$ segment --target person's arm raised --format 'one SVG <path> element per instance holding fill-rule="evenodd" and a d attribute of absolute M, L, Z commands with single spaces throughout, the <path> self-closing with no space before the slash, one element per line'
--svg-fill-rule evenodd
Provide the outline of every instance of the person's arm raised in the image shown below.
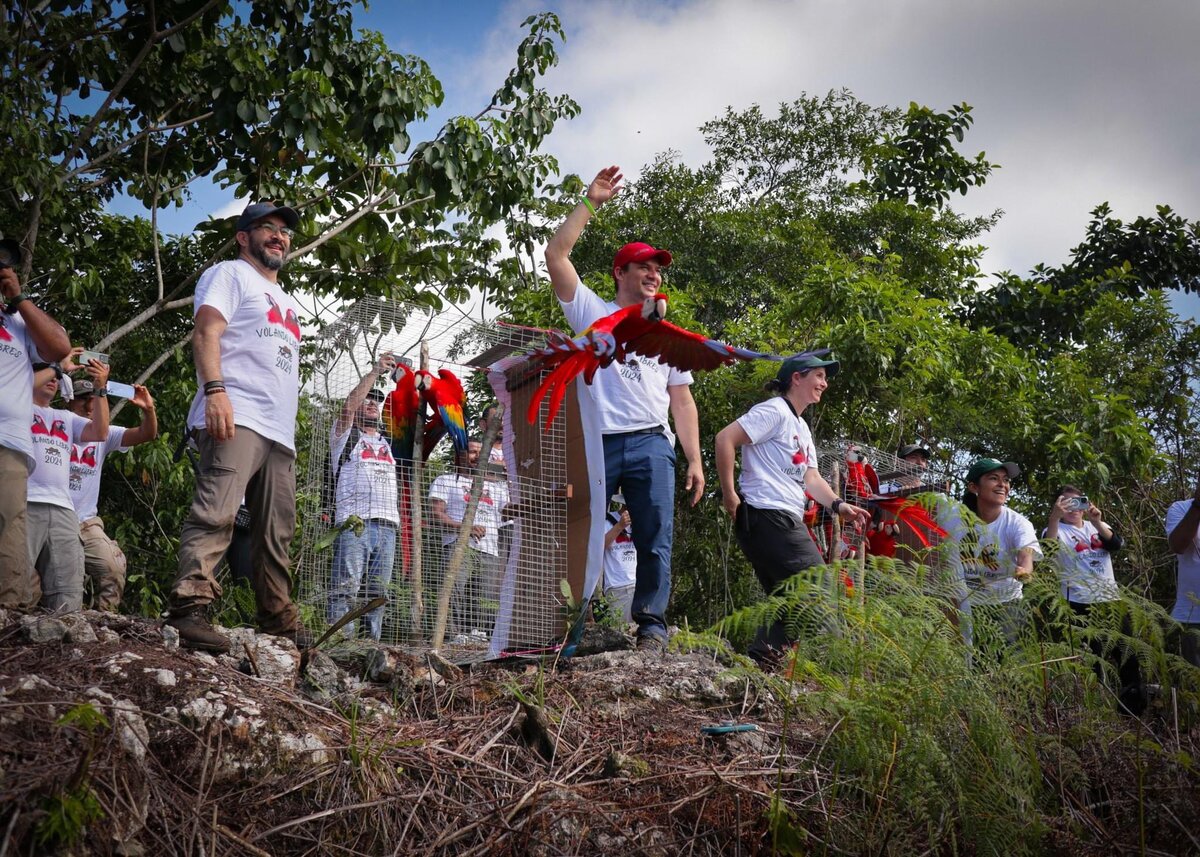
<path fill-rule="evenodd" d="M 593 215 L 593 210 L 597 210 L 619 192 L 622 175 L 618 166 L 614 165 L 601 170 L 593 180 L 585 193 L 586 201 L 581 201 L 571 212 L 548 242 L 545 253 L 548 274 L 557 297 L 566 304 L 574 299 L 579 276 L 570 259 L 570 255 L 585 227 Z"/>

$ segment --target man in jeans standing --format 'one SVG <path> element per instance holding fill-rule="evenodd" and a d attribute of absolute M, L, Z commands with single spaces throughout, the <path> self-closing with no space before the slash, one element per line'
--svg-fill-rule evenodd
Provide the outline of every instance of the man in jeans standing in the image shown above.
<path fill-rule="evenodd" d="M 688 463 L 686 485 L 695 506 L 705 485 L 700 452 L 697 407 L 690 391 L 691 375 L 647 358 L 630 355 L 624 363 L 615 363 L 599 371 L 590 390 L 596 404 L 603 435 L 606 474 L 605 497 L 622 492 L 629 508 L 637 557 L 636 586 L 631 608 L 633 621 L 638 624 L 638 649 L 664 653 L 667 637 L 665 614 L 670 597 L 676 446 L 668 422 L 668 410 L 673 419 Z M 616 301 L 605 301 L 583 284 L 569 256 L 591 216 L 620 191 L 621 171 L 613 165 L 600 171 L 579 203 L 552 237 L 546 249 L 547 268 L 554 291 L 572 328 L 579 334 L 600 318 L 656 295 L 662 284 L 661 270 L 671 264 L 671 253 L 640 242 L 627 244 L 616 253 L 610 271 L 616 285 Z"/>
<path fill-rule="evenodd" d="M 237 223 L 238 259 L 216 264 L 202 275 L 196 287 L 194 353 L 199 388 L 188 415 L 188 428 L 195 434 L 200 454 L 194 497 L 181 534 L 178 573 L 170 594 L 168 623 L 178 629 L 182 646 L 214 652 L 228 652 L 230 642 L 208 623 L 207 607 L 222 595 L 213 571 L 231 543 L 235 517 L 243 494 L 251 519 L 252 588 L 255 592 L 259 630 L 292 639 L 301 650 L 311 647 L 313 637 L 305 630 L 290 595 L 289 548 L 296 522 L 294 432 L 298 401 L 299 306 L 277 283 L 278 272 L 286 262 L 298 216 L 294 209 L 256 202 L 245 209 Z"/>
<path fill-rule="evenodd" d="M 373 386 L 379 377 L 395 368 L 395 358 L 389 353 L 381 356 L 350 393 L 331 429 L 330 440 L 330 459 L 335 488 L 335 526 L 342 527 L 352 515 L 364 521 L 361 533 L 348 526 L 339 533 L 334 544 L 330 589 L 327 608 L 327 620 L 332 625 L 350 610 L 366 575 L 366 598 L 386 595 L 393 573 L 397 531 L 400 525 L 397 473 L 389 439 L 380 433 L 380 410 L 386 396 Z M 366 614 L 369 637 L 377 642 L 381 636 L 384 607 L 379 607 Z M 354 628 L 347 627 L 347 636 L 353 635 Z"/>

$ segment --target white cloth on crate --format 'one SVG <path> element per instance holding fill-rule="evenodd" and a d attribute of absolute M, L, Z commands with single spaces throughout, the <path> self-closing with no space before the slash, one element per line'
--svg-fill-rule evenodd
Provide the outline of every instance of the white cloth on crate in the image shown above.
<path fill-rule="evenodd" d="M 68 410 L 32 405 L 33 417 L 30 431 L 34 454 L 35 465 L 28 479 L 27 502 L 48 504 L 63 507 L 75 512 L 69 488 L 71 445 L 78 442 L 83 431 L 90 425 L 91 421 Z"/>
<path fill-rule="evenodd" d="M 294 450 L 299 387 L 300 307 L 280 286 L 265 279 L 246 261 L 240 259 L 216 264 L 202 274 L 196 287 L 194 313 L 206 306 L 216 309 L 228 323 L 220 338 L 221 373 L 233 411 L 235 425 L 247 427 L 262 436 Z M 205 425 L 205 395 L 197 373 L 198 389 L 188 414 L 188 428 L 201 430 Z"/>
<path fill-rule="evenodd" d="M 742 465 L 739 484 L 744 501 L 754 508 L 779 510 L 801 516 L 806 508 L 805 481 L 808 470 L 817 466 L 817 452 L 808 426 L 783 397 L 777 396 L 755 405 L 737 421 L 752 442 L 742 447 Z"/>
<path fill-rule="evenodd" d="M 1120 595 L 1113 571 L 1111 554 L 1102 545 L 1098 530 L 1090 521 L 1084 520 L 1079 528 L 1060 520 L 1057 539 L 1063 544 L 1055 556 L 1060 568 L 1062 596 L 1069 601 L 1081 604 L 1099 603 L 1119 600 Z"/>
<path fill-rule="evenodd" d="M 40 359 L 26 326 L 19 313 L 0 312 L 0 390 L 4 391 L 0 398 L 0 445 L 18 451 L 25 456 L 27 469 L 32 472 L 35 462 L 30 426 L 32 407 L 33 363 Z"/>
<path fill-rule="evenodd" d="M 335 474 L 335 524 L 341 525 L 353 514 L 365 521 L 371 519 L 383 519 L 399 526 L 400 522 L 396 467 L 387 438 L 377 433 L 360 432 L 354 448 Z M 338 435 L 334 424 L 330 433 L 330 461 L 335 467 L 340 460 L 351 433 L 351 425 Z"/>
<path fill-rule="evenodd" d="M 971 527 L 965 519 L 966 509 L 961 503 L 947 502 L 938 505 L 937 521 L 947 533 L 945 555 L 953 576 L 964 582 L 971 606 L 1000 604 L 1023 598 L 1023 586 L 1014 576 L 1019 552 L 1025 548 L 1031 549 L 1035 559 L 1042 559 L 1042 554 L 1034 527 L 1024 516 L 1005 506 L 998 517 L 989 524 L 978 520 Z M 966 544 L 967 539 L 973 539 L 974 544 Z"/>
<path fill-rule="evenodd" d="M 123 446 L 123 439 L 127 429 L 120 427 L 110 427 L 107 438 L 103 443 L 94 441 L 81 444 L 72 444 L 70 457 L 69 489 L 73 505 L 81 523 L 97 515 L 98 511 L 98 500 L 103 464 L 107 455 L 114 452 L 127 452 L 130 447 Z"/>
<path fill-rule="evenodd" d="M 597 372 L 592 386 L 579 382 L 580 389 L 586 389 L 596 405 L 601 433 L 613 434 L 661 426 L 671 446 L 676 442 L 668 421 L 670 400 L 667 390 L 669 386 L 691 385 L 692 373 L 675 369 L 652 358 L 639 355 L 628 355 L 625 364 L 615 363 Z M 578 335 L 597 321 L 622 308 L 614 302 L 605 301 L 579 280 L 572 302 L 559 302 L 569 324 Z"/>
<path fill-rule="evenodd" d="M 483 480 L 482 494 L 476 508 L 474 526 L 483 526 L 485 533 L 480 539 L 472 535 L 469 542 L 471 547 L 489 555 L 498 556 L 499 552 L 498 528 L 501 522 L 501 511 L 509 501 L 508 487 L 504 482 Z M 462 521 L 471 498 L 471 490 L 473 486 L 473 477 L 454 473 L 441 475 L 432 483 L 429 494 L 430 498 L 443 501 L 446 505 L 446 515 L 458 523 Z M 446 532 L 442 538 L 443 546 L 453 543 L 457 538 L 457 533 Z"/>
<path fill-rule="evenodd" d="M 1176 599 L 1171 612 L 1172 618 L 1183 623 L 1200 624 L 1200 535 L 1194 533 L 1186 552 L 1176 555 L 1177 567 Z M 1173 502 L 1166 514 L 1165 527 L 1168 537 L 1179 524 L 1189 509 L 1193 501 L 1189 500 Z"/>

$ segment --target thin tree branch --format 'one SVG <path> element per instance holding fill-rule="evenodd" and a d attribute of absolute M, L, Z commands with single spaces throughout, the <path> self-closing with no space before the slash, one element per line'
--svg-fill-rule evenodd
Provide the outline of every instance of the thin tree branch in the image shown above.
<path fill-rule="evenodd" d="M 190 295 L 176 300 L 157 301 L 106 336 L 95 346 L 95 350 L 106 351 L 114 343 L 149 320 L 161 313 L 191 304 L 194 296 Z"/>
<path fill-rule="evenodd" d="M 154 372 L 159 368 L 179 349 L 187 345 L 192 339 L 194 335 L 194 327 L 184 337 L 157 357 L 139 376 L 133 383 L 138 384 L 145 384 Z M 115 417 L 127 404 L 128 400 L 121 400 L 111 412 L 110 418 Z"/>
<path fill-rule="evenodd" d="M 82 173 L 89 172 L 106 160 L 116 155 L 135 144 L 140 140 L 152 134 L 175 130 L 182 127 L 200 122 L 214 115 L 214 111 L 209 111 L 192 118 L 168 125 L 156 126 L 144 129 L 129 139 L 67 173 L 64 177 L 64 181 L 74 178 Z"/>

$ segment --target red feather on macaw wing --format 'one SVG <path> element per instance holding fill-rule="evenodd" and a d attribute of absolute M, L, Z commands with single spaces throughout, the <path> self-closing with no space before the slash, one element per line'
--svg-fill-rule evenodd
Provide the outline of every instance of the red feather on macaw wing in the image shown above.
<path fill-rule="evenodd" d="M 552 332 L 546 346 L 535 350 L 528 355 L 532 371 L 550 370 L 532 397 L 526 415 L 529 423 L 535 423 L 543 399 L 549 394 L 551 398 L 545 425 L 547 431 L 558 412 L 569 384 L 582 373 L 586 384 L 591 384 L 598 370 L 615 362 L 625 362 L 627 353 L 636 353 L 684 371 L 710 369 L 738 360 L 761 359 L 779 359 L 774 356 L 726 345 L 661 320 L 667 299 L 665 294 L 659 293 L 641 303 L 630 305 L 598 320 L 574 338 Z"/>
<path fill-rule="evenodd" d="M 911 529 L 923 547 L 930 547 L 932 535 L 944 539 L 948 533 L 936 523 L 925 508 L 912 498 L 896 497 L 877 497 L 870 500 L 871 505 L 891 514 L 899 521 Z"/>
<path fill-rule="evenodd" d="M 404 364 L 398 364 L 392 375 L 396 385 L 385 400 L 381 415 L 386 430 L 391 440 L 393 456 L 398 460 L 410 460 L 413 456 L 413 448 L 419 399 L 416 387 L 416 376 L 412 369 Z"/>
<path fill-rule="evenodd" d="M 465 391 L 458 377 L 448 369 L 441 369 L 436 377 L 425 371 L 418 371 L 419 388 L 435 411 L 425 429 L 425 449 L 427 454 L 442 436 L 449 434 L 456 450 L 462 451 L 468 449 L 468 435 L 466 425 L 466 410 Z"/>

